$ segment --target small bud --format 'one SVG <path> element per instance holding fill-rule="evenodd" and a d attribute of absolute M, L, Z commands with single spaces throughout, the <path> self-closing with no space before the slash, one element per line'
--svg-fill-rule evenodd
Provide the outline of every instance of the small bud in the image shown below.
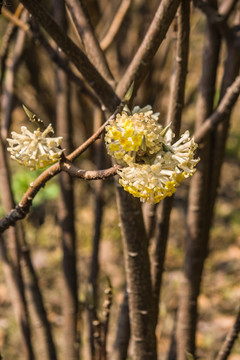
<path fill-rule="evenodd" d="M 132 96 L 134 88 L 134 80 L 131 84 L 124 97 L 124 102 L 129 102 Z"/>

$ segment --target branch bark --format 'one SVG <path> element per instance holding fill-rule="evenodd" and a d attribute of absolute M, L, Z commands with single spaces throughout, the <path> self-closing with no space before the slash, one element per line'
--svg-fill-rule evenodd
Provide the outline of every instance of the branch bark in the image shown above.
<path fill-rule="evenodd" d="M 17 227 L 11 227 L 6 234 L 8 240 L 6 247 L 5 239 L 1 237 L 0 238 L 2 257 L 4 264 L 4 268 L 6 279 L 10 289 L 10 293 L 13 295 L 12 302 L 21 334 L 23 345 L 24 355 L 26 360 L 34 360 L 35 358 L 34 352 L 31 339 L 31 331 L 29 322 L 29 318 L 25 295 L 20 260 L 20 248 L 19 239 L 17 235 Z M 8 212 L 14 207 L 14 200 L 10 185 L 10 181 L 9 170 L 7 164 L 5 150 L 2 143 L 1 136 L 0 138 L 0 173 L 1 199 L 5 211 Z"/>
<path fill-rule="evenodd" d="M 140 202 L 125 191 L 117 184 L 116 187 L 117 197 L 117 201 L 121 223 L 122 237 L 123 241 L 125 265 L 127 281 L 127 290 L 129 298 L 129 302 L 130 324 L 133 343 L 133 359 L 138 360 L 157 360 L 156 349 L 156 343 L 153 314 L 153 304 L 150 269 L 150 264 L 148 250 L 148 243 L 143 221 Z"/>
<path fill-rule="evenodd" d="M 177 39 L 175 69 L 172 80 L 167 124 L 172 123 L 172 127 L 177 139 L 179 136 L 180 127 L 181 123 L 182 111 L 184 105 L 185 85 L 187 73 L 189 46 L 190 18 L 190 0 L 183 0 L 181 3 L 178 14 L 177 29 Z M 156 229 L 155 245 L 152 268 L 154 305 L 155 317 L 155 327 L 157 324 L 159 309 L 159 303 L 162 279 L 167 242 L 169 230 L 170 217 L 173 201 L 173 197 L 162 200 L 164 201 L 158 206 L 158 213 Z"/>
<path fill-rule="evenodd" d="M 153 20 L 139 48 L 132 61 L 128 67 L 119 83 L 118 83 L 116 91 L 119 97 L 123 97 L 130 85 L 134 80 L 136 90 L 146 75 L 152 60 L 160 45 L 164 39 L 171 23 L 175 15 L 180 2 L 180 0 L 162 0 L 157 10 Z"/>
<path fill-rule="evenodd" d="M 66 33 L 54 20 L 47 12 L 38 1 L 34 0 L 20 0 L 21 2 L 55 41 L 58 47 L 62 49 L 70 60 L 82 74 L 89 84 L 93 89 L 104 105 L 112 113 L 120 102 L 120 99 L 116 95 L 112 88 L 104 79 L 88 59 L 87 57 L 75 44 L 66 34 Z"/>
<path fill-rule="evenodd" d="M 78 1 L 74 0 L 66 0 L 66 3 L 70 12 L 84 46 L 87 55 L 89 59 L 105 80 L 113 87 L 115 86 L 115 83 L 107 62 L 104 54 L 95 35 L 94 30 L 91 23 L 88 15 L 87 10 L 82 0 Z"/>
<path fill-rule="evenodd" d="M 210 157 L 209 148 L 209 138 L 206 138 L 199 150 L 200 161 L 198 169 L 191 182 L 189 197 L 189 204 L 187 218 L 187 227 L 186 250 L 184 265 L 184 276 L 180 292 L 176 331 L 176 338 L 177 360 L 186 360 L 186 352 L 195 356 L 195 339 L 197 319 L 197 312 L 198 310 L 197 301 L 200 290 L 201 279 L 204 261 L 207 255 L 208 241 L 208 237 L 205 232 L 207 206 L 208 208 L 207 188 L 209 180 Z M 212 112 L 213 102 L 215 90 L 216 77 L 216 73 L 218 65 L 221 41 L 218 32 L 214 26 L 208 20 L 203 57 L 202 74 L 199 89 L 199 96 L 197 106 L 197 112 L 196 129 L 198 129 Z"/>
<path fill-rule="evenodd" d="M 77 360 L 79 357 L 79 335 L 77 332 L 78 306 L 78 282 L 77 269 L 76 246 L 76 235 L 74 219 L 75 219 L 74 198 L 74 189 L 73 180 L 66 172 L 61 172 L 59 179 L 61 193 L 58 205 L 58 214 L 61 233 L 61 237 L 63 257 L 62 263 L 63 273 L 63 299 L 62 303 L 64 322 L 63 328 L 64 338 L 64 349 L 65 357 L 71 360 Z M 70 85 L 66 74 L 61 69 L 57 68 L 55 73 L 56 89 L 56 113 L 57 133 L 64 137 L 62 146 L 69 152 L 72 150 L 72 123 L 70 104 Z M 65 8 L 64 0 L 54 0 L 54 13 L 57 23 L 63 28 L 67 28 Z"/>
<path fill-rule="evenodd" d="M 217 356 L 216 360 L 227 360 L 230 354 L 236 340 L 237 340 L 240 330 L 240 309 L 239 309 L 237 314 L 236 319 L 232 328 L 227 335 L 227 336 Z"/>

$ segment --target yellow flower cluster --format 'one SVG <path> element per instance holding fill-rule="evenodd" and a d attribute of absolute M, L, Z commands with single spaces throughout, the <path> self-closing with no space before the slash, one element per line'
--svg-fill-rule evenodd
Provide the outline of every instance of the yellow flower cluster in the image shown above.
<path fill-rule="evenodd" d="M 108 151 L 109 154 L 115 158 L 118 164 L 125 165 L 138 161 L 138 157 L 149 156 L 160 150 L 162 146 L 158 140 L 161 135 L 162 127 L 157 121 L 158 117 L 158 113 L 154 114 L 153 113 L 150 106 L 147 106 L 142 109 L 135 107 L 132 113 L 129 114 L 129 110 L 123 111 L 122 114 L 117 114 L 116 119 L 113 119 L 106 128 L 106 134 L 105 139 Z M 138 108 L 142 112 L 137 112 Z"/>
<path fill-rule="evenodd" d="M 151 107 L 148 106 L 142 109 L 135 107 L 132 114 L 124 111 L 115 118 L 107 127 L 106 140 L 107 149 L 109 154 L 114 157 L 117 163 L 123 165 L 123 168 L 118 171 L 120 178 L 119 182 L 124 188 L 127 191 L 144 202 L 146 201 L 153 204 L 158 202 L 168 196 L 170 196 L 176 191 L 176 187 L 186 178 L 192 175 L 196 171 L 195 167 L 199 160 L 194 158 L 194 152 L 197 146 L 193 139 L 190 139 L 188 130 L 185 132 L 177 142 L 173 143 L 174 135 L 169 125 L 164 129 L 158 122 L 158 114 L 153 114 Z M 128 146 L 124 146 L 127 142 Z"/>
<path fill-rule="evenodd" d="M 26 166 L 30 168 L 30 170 L 34 170 L 37 168 L 43 168 L 51 164 L 56 161 L 60 160 L 63 150 L 59 148 L 60 144 L 62 140 L 62 137 L 46 137 L 50 133 L 54 133 L 54 131 L 50 123 L 47 128 L 41 132 L 39 128 L 33 132 L 32 132 L 25 127 L 21 127 L 21 134 L 14 132 L 11 133 L 13 139 L 7 139 L 9 146 L 7 149 L 11 154 L 11 158 L 17 161 L 20 165 Z"/>

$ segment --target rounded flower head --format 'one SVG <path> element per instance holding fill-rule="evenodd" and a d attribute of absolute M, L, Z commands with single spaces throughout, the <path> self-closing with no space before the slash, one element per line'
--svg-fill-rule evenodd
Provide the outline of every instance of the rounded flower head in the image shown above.
<path fill-rule="evenodd" d="M 43 168 L 51 164 L 56 161 L 60 160 L 63 150 L 59 148 L 60 144 L 62 140 L 62 137 L 46 137 L 50 133 L 54 133 L 51 123 L 43 132 L 38 129 L 32 132 L 25 127 L 26 126 L 21 127 L 21 134 L 15 133 L 17 132 L 12 132 L 12 138 L 7 140 L 10 146 L 6 149 L 11 153 L 11 158 L 15 160 L 22 165 L 30 168 L 30 170 L 34 170 L 37 168 Z"/>
<path fill-rule="evenodd" d="M 189 140 L 182 145 L 175 146 L 176 143 L 171 146 L 164 143 L 163 146 L 163 150 L 157 153 L 156 155 L 149 164 L 139 164 L 135 163 L 123 168 L 118 171 L 120 178 L 119 182 L 124 188 L 127 191 L 144 202 L 146 201 L 152 204 L 157 203 L 166 197 L 172 196 L 176 189 L 184 179 L 193 175 L 196 170 L 194 167 L 198 163 L 199 159 L 193 159 L 193 152 L 197 145 L 191 140 Z M 183 142 L 185 138 L 185 133 L 179 141 Z"/>
<path fill-rule="evenodd" d="M 174 144 L 173 140 L 175 135 L 170 128 L 170 124 L 164 128 L 158 123 L 158 114 L 154 114 L 150 105 L 142 109 L 136 106 L 131 114 L 129 110 L 118 115 L 108 126 L 105 139 L 107 145 L 108 153 L 114 157 L 117 163 L 124 166 L 118 172 L 120 179 L 119 181 L 126 191 L 130 192 L 133 196 L 138 197 L 144 202 L 146 201 L 153 204 L 158 202 L 168 196 L 170 196 L 176 191 L 176 187 L 186 178 L 193 175 L 196 170 L 195 167 L 199 160 L 194 158 L 194 152 L 198 146 L 190 136 L 188 130 Z"/>
<path fill-rule="evenodd" d="M 133 162 L 146 155 L 149 156 L 160 150 L 162 146 L 159 138 L 163 129 L 161 125 L 158 122 L 158 113 L 154 114 L 150 105 L 143 108 L 135 107 L 132 113 L 127 109 L 120 114 L 117 114 L 116 119 L 110 121 L 106 128 L 106 133 L 105 137 L 108 153 L 113 156 L 118 164 L 123 165 Z"/>

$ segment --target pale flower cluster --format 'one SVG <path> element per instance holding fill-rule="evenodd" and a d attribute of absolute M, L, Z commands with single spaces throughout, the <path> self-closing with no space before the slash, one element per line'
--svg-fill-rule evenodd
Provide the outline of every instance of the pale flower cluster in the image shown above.
<path fill-rule="evenodd" d="M 54 131 L 51 124 L 49 124 L 46 129 L 41 132 L 39 128 L 32 132 L 24 126 L 21 127 L 21 134 L 15 132 L 11 132 L 12 138 L 7 139 L 9 146 L 7 149 L 11 154 L 11 158 L 17 161 L 20 165 L 26 166 L 30 168 L 30 170 L 34 170 L 37 168 L 43 168 L 61 159 L 61 157 L 63 150 L 59 148 L 63 137 L 51 137 L 47 136 L 51 133 L 54 133 Z"/>
<path fill-rule="evenodd" d="M 158 202 L 168 196 L 171 196 L 175 191 L 177 186 L 186 178 L 192 175 L 196 171 L 195 167 L 199 160 L 194 158 L 194 152 L 197 146 L 193 139 L 189 137 L 189 132 L 187 131 L 183 134 L 177 142 L 173 143 L 174 135 L 169 125 L 164 128 L 158 123 L 158 114 L 154 114 L 150 105 L 142 109 L 136 106 L 131 114 L 128 109 L 117 115 L 106 128 L 107 132 L 105 137 L 108 153 L 115 158 L 116 162 L 124 167 L 118 171 L 120 178 L 119 182 L 124 188 L 127 191 L 144 202 L 146 201 L 153 204 Z"/>

